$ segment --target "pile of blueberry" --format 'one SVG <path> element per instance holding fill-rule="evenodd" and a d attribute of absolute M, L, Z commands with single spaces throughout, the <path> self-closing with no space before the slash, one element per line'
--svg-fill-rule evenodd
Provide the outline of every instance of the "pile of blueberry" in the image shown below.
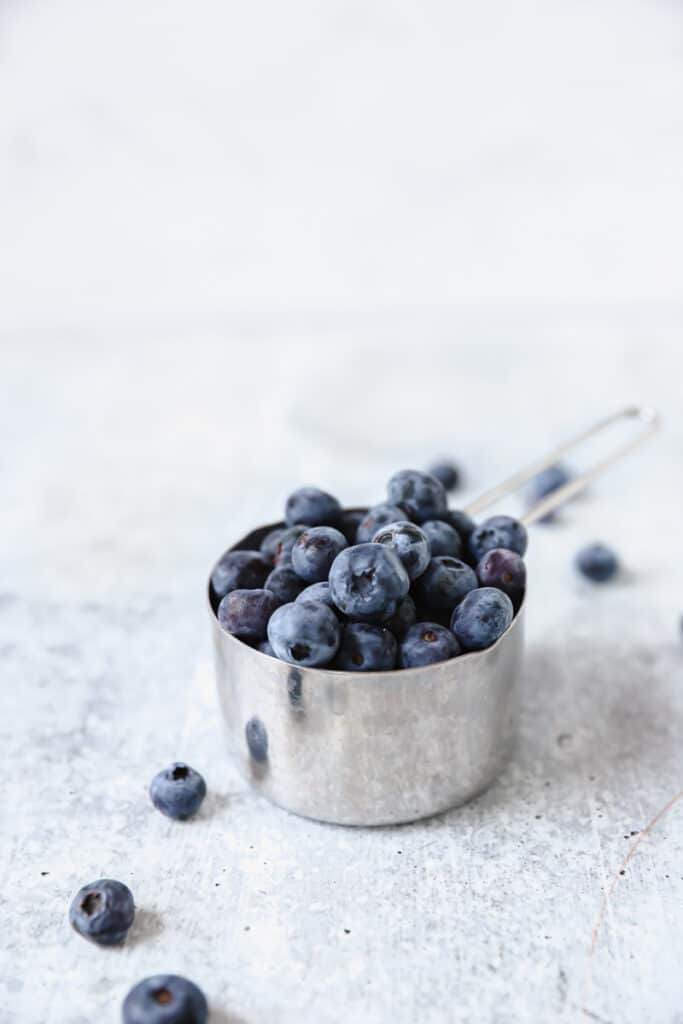
<path fill-rule="evenodd" d="M 428 665 L 491 646 L 509 627 L 525 593 L 526 571 L 523 556 L 528 542 L 524 525 L 509 516 L 496 515 L 476 526 L 466 513 L 448 508 L 446 486 L 436 475 L 414 470 L 402 470 L 389 479 L 386 501 L 367 510 L 344 509 L 333 495 L 309 486 L 295 491 L 286 501 L 285 524 L 266 534 L 258 550 L 230 550 L 218 561 L 211 576 L 211 597 L 221 628 L 264 653 L 299 666 L 323 666 L 344 671 L 378 671 Z"/>

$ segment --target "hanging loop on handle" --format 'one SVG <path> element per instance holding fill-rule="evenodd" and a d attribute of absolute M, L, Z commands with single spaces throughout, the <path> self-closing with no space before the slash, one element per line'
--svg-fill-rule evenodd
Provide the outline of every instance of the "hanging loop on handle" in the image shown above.
<path fill-rule="evenodd" d="M 548 468 L 586 441 L 594 437 L 621 420 L 636 420 L 644 427 L 636 435 L 616 448 L 613 452 L 535 504 L 522 518 L 522 522 L 528 525 L 538 520 L 578 493 L 616 461 L 639 445 L 659 428 L 659 417 L 654 409 L 644 406 L 631 406 L 623 409 L 603 419 L 540 459 L 533 462 L 483 494 L 464 509 L 467 514 L 474 516 L 506 496 L 516 491 L 540 472 Z"/>

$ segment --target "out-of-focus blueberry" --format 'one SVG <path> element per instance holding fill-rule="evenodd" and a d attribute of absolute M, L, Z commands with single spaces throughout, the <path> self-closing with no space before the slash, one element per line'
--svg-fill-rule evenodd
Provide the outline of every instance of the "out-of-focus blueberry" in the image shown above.
<path fill-rule="evenodd" d="M 414 584 L 414 596 L 420 606 L 449 611 L 470 591 L 478 586 L 477 578 L 473 569 L 461 560 L 447 556 L 438 556 L 432 559 L 426 571 Z"/>
<path fill-rule="evenodd" d="M 523 524 L 512 517 L 504 515 L 497 515 L 487 519 L 474 529 L 469 540 L 469 549 L 477 564 L 487 551 L 497 548 L 504 548 L 514 551 L 523 556 L 527 547 L 527 532 Z"/>
<path fill-rule="evenodd" d="M 201 774 L 185 763 L 175 762 L 154 776 L 150 785 L 150 797 L 155 807 L 168 817 L 179 820 L 188 819 L 197 812 L 206 794 L 207 789 L 205 781 Z"/>
<path fill-rule="evenodd" d="M 165 974 L 146 978 L 133 987 L 128 994 L 123 1004 L 122 1013 L 123 1024 L 206 1024 L 208 1017 L 208 1005 L 203 993 L 194 983 L 181 976 Z"/>
<path fill-rule="evenodd" d="M 359 524 L 356 535 L 356 544 L 369 543 L 380 529 L 391 523 L 406 520 L 404 510 L 393 504 L 384 503 L 371 507 Z"/>
<path fill-rule="evenodd" d="M 507 549 L 493 549 L 485 554 L 478 564 L 477 569 L 477 576 L 482 587 L 495 587 L 506 593 L 511 600 L 515 611 L 519 608 L 524 595 L 526 583 L 526 569 L 524 561 L 520 555 Z"/>
<path fill-rule="evenodd" d="M 464 651 L 482 650 L 491 646 L 506 630 L 512 621 L 514 612 L 510 598 L 500 590 L 492 587 L 483 587 L 470 592 L 454 610 L 451 622 L 451 627 Z"/>
<path fill-rule="evenodd" d="M 258 641 L 266 638 L 267 624 L 273 612 L 283 601 L 269 589 L 261 589 L 245 590 L 241 589 L 229 592 L 220 602 L 217 615 L 221 627 L 233 635 L 248 641 Z"/>
<path fill-rule="evenodd" d="M 387 491 L 389 504 L 403 504 L 409 511 L 410 517 L 419 523 L 432 519 L 440 519 L 447 511 L 447 494 L 441 482 L 429 474 L 415 470 L 401 470 L 389 479 Z"/>
<path fill-rule="evenodd" d="M 462 558 L 463 545 L 460 535 L 451 525 L 441 520 L 428 520 L 422 524 L 422 528 L 428 540 L 433 558 L 444 555 L 456 558 Z"/>
<path fill-rule="evenodd" d="M 395 613 L 387 620 L 382 624 L 388 629 L 400 640 L 409 628 L 416 622 L 416 611 L 415 604 L 411 596 L 409 594 L 398 603 Z"/>
<path fill-rule="evenodd" d="M 252 589 L 262 587 L 271 567 L 268 561 L 260 551 L 239 550 L 226 552 L 213 569 L 210 580 L 212 596 L 216 603 L 231 591 L 239 589 Z"/>
<path fill-rule="evenodd" d="M 330 568 L 337 555 L 347 547 L 346 539 L 340 531 L 331 527 L 321 526 L 308 528 L 298 539 L 292 549 L 292 566 L 294 570 L 301 579 L 309 583 L 321 582 L 327 580 Z"/>
<path fill-rule="evenodd" d="M 274 563 L 276 567 L 291 567 L 291 555 L 292 549 L 301 534 L 308 528 L 302 524 L 296 524 L 283 530 L 278 541 L 275 552 Z"/>
<path fill-rule="evenodd" d="M 344 535 L 349 545 L 352 545 L 356 543 L 357 530 L 361 522 L 367 514 L 367 509 L 347 509 L 342 512 L 338 527 Z"/>
<path fill-rule="evenodd" d="M 270 591 L 279 598 L 280 603 L 289 603 L 295 600 L 298 595 L 304 587 L 304 583 L 294 570 L 288 566 L 277 566 L 269 575 L 266 580 L 264 585 L 266 589 Z"/>
<path fill-rule="evenodd" d="M 286 501 L 286 520 L 288 527 L 297 524 L 303 524 L 307 526 L 336 525 L 342 515 L 342 508 L 337 499 L 328 493 L 314 487 L 302 487 L 292 493 Z"/>
<path fill-rule="evenodd" d="M 268 626 L 268 639 L 278 658 L 293 664 L 305 666 L 320 666 L 329 663 L 335 655 L 339 646 L 341 635 L 339 622 L 333 611 L 325 604 L 306 601 L 298 601 L 280 607 L 271 617 Z"/>
<path fill-rule="evenodd" d="M 381 544 L 366 543 L 347 548 L 338 555 L 331 568 L 329 577 L 330 589 L 334 604 L 345 614 L 355 619 L 370 621 L 389 618 L 395 613 L 398 602 L 408 593 L 410 582 L 408 575 L 399 559 L 393 551 Z"/>
<path fill-rule="evenodd" d="M 414 624 L 407 632 L 400 645 L 400 663 L 402 668 L 408 668 L 429 665 L 451 659 L 460 653 L 460 647 L 453 633 L 448 629 L 437 623 L 431 622 L 422 622 Z"/>
<path fill-rule="evenodd" d="M 382 671 L 394 669 L 396 663 L 397 649 L 397 641 L 393 634 L 384 627 L 361 622 L 347 624 L 344 628 L 342 639 L 334 667 L 340 670 L 353 671 Z"/>
<path fill-rule="evenodd" d="M 567 468 L 562 465 L 558 464 L 549 467 L 542 471 L 530 481 L 528 489 L 528 501 L 529 505 L 535 504 L 563 486 L 571 480 L 571 474 Z M 555 517 L 555 512 L 551 511 L 537 521 L 547 523 L 553 521 Z"/>
<path fill-rule="evenodd" d="M 393 550 L 402 563 L 411 581 L 415 580 L 419 576 L 426 570 L 431 557 L 429 541 L 421 528 L 412 522 L 400 521 L 391 523 L 379 529 L 374 535 L 372 539 L 374 543 L 382 544 Z"/>
<path fill-rule="evenodd" d="M 579 571 L 587 578 L 595 582 L 606 582 L 616 574 L 619 568 L 619 561 L 614 551 L 606 545 L 601 543 L 593 543 L 581 549 L 576 556 L 576 565 Z"/>
<path fill-rule="evenodd" d="M 429 474 L 439 480 L 447 492 L 455 490 L 459 484 L 460 474 L 457 466 L 451 460 L 442 459 L 431 465 L 428 470 Z"/>
<path fill-rule="evenodd" d="M 69 919 L 72 926 L 80 935 L 101 945 L 113 945 L 122 942 L 133 922 L 135 911 L 133 896 L 130 890 L 125 884 L 113 879 L 100 879 L 81 888 L 72 901 L 69 912 Z"/>
<path fill-rule="evenodd" d="M 322 603 L 328 606 L 337 616 L 340 614 L 333 602 L 328 581 L 321 582 L 312 584 L 304 588 L 297 597 L 296 601 L 300 603 L 307 602 Z"/>

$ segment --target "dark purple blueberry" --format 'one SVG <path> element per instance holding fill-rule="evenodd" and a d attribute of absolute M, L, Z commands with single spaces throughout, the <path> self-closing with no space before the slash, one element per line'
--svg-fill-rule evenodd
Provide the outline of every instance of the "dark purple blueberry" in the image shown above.
<path fill-rule="evenodd" d="M 422 528 L 428 540 L 433 557 L 445 555 L 457 558 L 462 558 L 463 544 L 460 536 L 454 528 L 442 520 L 428 520 L 422 524 Z"/>
<path fill-rule="evenodd" d="M 340 624 L 334 612 L 325 604 L 306 601 L 300 601 L 279 607 L 271 617 L 268 627 L 268 639 L 277 657 L 289 663 L 305 666 L 318 666 L 328 664 L 335 655 L 339 646 L 341 635 Z"/>
<path fill-rule="evenodd" d="M 275 610 L 282 602 L 278 596 L 269 589 L 254 589 L 252 590 L 235 590 L 226 595 L 219 604 L 217 616 L 221 627 L 229 633 L 246 641 L 257 641 L 265 639 L 268 621 Z"/>
<path fill-rule="evenodd" d="M 203 993 L 194 983 L 180 976 L 166 974 L 146 978 L 134 986 L 128 994 L 123 1004 L 122 1013 L 123 1024 L 205 1024 L 208 1019 L 208 1005 Z"/>
<path fill-rule="evenodd" d="M 303 532 L 308 528 L 302 524 L 297 524 L 283 530 L 276 547 L 274 561 L 275 567 L 291 567 L 291 552 L 294 545 Z"/>
<path fill-rule="evenodd" d="M 277 566 L 269 575 L 265 582 L 265 588 L 275 594 L 279 599 L 281 603 L 289 603 L 295 600 L 305 585 L 294 569 L 287 566 Z"/>
<path fill-rule="evenodd" d="M 477 578 L 473 569 L 461 560 L 446 556 L 438 556 L 432 559 L 426 571 L 416 582 L 413 589 L 414 596 L 419 605 L 450 612 L 457 603 L 470 591 L 478 586 Z"/>
<path fill-rule="evenodd" d="M 150 785 L 150 797 L 155 807 L 169 818 L 180 820 L 185 820 L 191 817 L 198 811 L 207 791 L 205 780 L 201 774 L 183 762 L 175 762 L 155 776 Z"/>
<path fill-rule="evenodd" d="M 406 632 L 416 621 L 416 612 L 415 603 L 409 594 L 398 603 L 395 613 L 391 617 L 382 624 L 388 629 L 400 640 Z"/>
<path fill-rule="evenodd" d="M 519 608 L 524 595 L 526 583 L 526 569 L 524 561 L 520 555 L 507 549 L 493 549 L 486 553 L 478 564 L 476 572 L 480 583 L 482 587 L 495 587 L 506 593 L 511 600 L 515 611 Z"/>
<path fill-rule="evenodd" d="M 213 569 L 210 581 L 213 599 L 217 602 L 229 592 L 239 589 L 252 589 L 262 587 L 271 569 L 269 562 L 260 551 L 239 550 L 226 552 Z"/>
<path fill-rule="evenodd" d="M 337 616 L 339 612 L 334 603 L 331 596 L 329 582 L 325 581 L 309 585 L 302 590 L 296 599 L 297 602 L 308 602 L 321 603 L 326 604 Z"/>
<path fill-rule="evenodd" d="M 571 474 L 567 468 L 558 464 L 549 467 L 538 474 L 530 482 L 528 490 L 529 505 L 533 505 L 542 500 L 563 486 L 571 480 Z M 551 511 L 537 521 L 544 523 L 552 522 L 555 517 L 555 512 Z"/>
<path fill-rule="evenodd" d="M 337 555 L 348 546 L 343 534 L 337 529 L 326 526 L 308 528 L 298 539 L 292 549 L 292 567 L 299 577 L 308 583 L 321 582 L 327 580 L 330 568 Z"/>
<path fill-rule="evenodd" d="M 408 509 L 410 518 L 419 523 L 432 519 L 440 519 L 447 511 L 447 499 L 446 492 L 441 482 L 429 474 L 415 470 L 402 470 L 392 476 L 388 483 L 387 494 L 389 503 L 394 505 L 403 504 Z"/>
<path fill-rule="evenodd" d="M 614 551 L 602 543 L 593 543 L 581 549 L 576 556 L 576 565 L 579 571 L 587 578 L 595 582 L 606 582 L 616 574 L 619 568 L 619 561 Z"/>
<path fill-rule="evenodd" d="M 467 542 L 476 525 L 473 519 L 464 510 L 449 509 L 445 514 L 439 517 L 442 521 L 446 522 L 450 525 L 457 531 L 463 542 Z"/>
<path fill-rule="evenodd" d="M 383 545 L 368 543 L 347 548 L 338 555 L 331 568 L 329 578 L 330 590 L 334 604 L 345 614 L 352 618 L 367 621 L 390 618 L 395 612 L 398 602 L 409 592 L 410 580 L 402 564 L 393 551 Z"/>
<path fill-rule="evenodd" d="M 359 544 L 371 542 L 379 529 L 391 523 L 406 520 L 405 511 L 394 504 L 383 503 L 370 508 L 358 526 L 355 543 Z"/>
<path fill-rule="evenodd" d="M 392 670 L 395 666 L 397 654 L 397 641 L 393 634 L 387 629 L 381 626 L 360 622 L 346 624 L 344 628 L 341 644 L 334 665 L 336 669 L 355 672 Z"/>
<path fill-rule="evenodd" d="M 402 563 L 412 582 L 425 571 L 430 561 L 430 545 L 422 529 L 414 523 L 405 521 L 391 523 L 379 529 L 374 535 L 372 539 L 374 543 L 382 544 L 393 550 Z"/>
<path fill-rule="evenodd" d="M 285 527 L 277 527 L 267 533 L 263 539 L 260 546 L 260 550 L 264 557 L 268 561 L 270 565 L 274 565 L 279 546 L 280 539 L 285 531 Z"/>
<path fill-rule="evenodd" d="M 497 548 L 504 548 L 514 551 L 523 556 L 527 547 L 527 532 L 523 524 L 510 516 L 502 515 L 496 515 L 486 520 L 474 529 L 469 539 L 470 552 L 477 564 L 487 551 Z"/>
<path fill-rule="evenodd" d="M 349 545 L 352 545 L 356 543 L 357 530 L 361 522 L 367 513 L 367 509 L 348 509 L 343 511 L 338 527 L 346 538 Z"/>
<path fill-rule="evenodd" d="M 443 459 L 436 462 L 429 467 L 429 474 L 439 480 L 447 492 L 451 492 L 457 488 L 460 481 L 460 474 L 457 466 L 450 460 Z"/>
<path fill-rule="evenodd" d="M 451 659 L 460 653 L 460 647 L 453 633 L 448 629 L 437 623 L 431 622 L 422 622 L 414 624 L 407 632 L 400 645 L 400 664 L 402 668 L 408 668 L 429 665 Z"/>
<path fill-rule="evenodd" d="M 69 920 L 75 931 L 85 938 L 102 945 L 114 945 L 123 941 L 134 920 L 135 910 L 133 897 L 130 889 L 124 884 L 114 879 L 100 879 L 81 888 L 72 901 L 69 912 Z"/>
<path fill-rule="evenodd" d="M 342 509 L 337 499 L 328 493 L 314 487 L 302 487 L 292 493 L 286 501 L 286 525 L 303 524 L 307 526 L 336 525 L 341 517 Z"/>
<path fill-rule="evenodd" d="M 514 612 L 510 598 L 500 590 L 492 587 L 483 587 L 470 592 L 454 610 L 451 621 L 451 628 L 464 651 L 482 650 L 491 646 L 506 630 L 512 621 Z"/>

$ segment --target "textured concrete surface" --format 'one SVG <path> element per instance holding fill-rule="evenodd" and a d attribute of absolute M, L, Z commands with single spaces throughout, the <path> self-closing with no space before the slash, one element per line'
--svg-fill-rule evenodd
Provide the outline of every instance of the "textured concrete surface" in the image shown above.
<path fill-rule="evenodd" d="M 480 1022 L 596 1021 L 600 1024 L 683 1021 L 683 815 L 681 591 L 680 587 L 683 430 L 680 411 L 682 317 L 674 311 L 629 309 L 621 312 L 499 310 L 496 314 L 292 325 L 290 332 L 256 321 L 187 335 L 180 331 L 6 333 L 0 337 L 2 514 L 0 580 L 0 748 L 3 754 L 0 916 L 0 1017 L 4 1024 L 114 1024 L 127 988 L 148 972 L 185 972 L 205 988 L 217 1024 Z M 320 482 L 351 503 L 378 497 L 391 469 L 451 450 L 466 466 L 468 495 L 604 412 L 631 400 L 648 400 L 664 413 L 664 432 L 570 508 L 556 527 L 533 529 L 530 553 L 529 641 L 520 747 L 502 778 L 480 800 L 430 821 L 398 828 L 358 830 L 318 825 L 276 810 L 244 790 L 225 760 L 212 678 L 203 587 L 215 554 L 254 523 L 275 518 L 289 488 L 302 481 Z M 139 910 L 136 923 L 122 950 L 100 951 L 69 931 L 65 912 L 77 887 L 104 874 L 130 884 Z M 199 819 L 184 825 L 166 821 L 150 806 L 145 787 L 159 766 L 183 757 L 205 773 L 211 791 Z M 619 583 L 599 589 L 578 580 L 570 563 L 578 544 L 599 537 L 615 543 L 627 567 Z"/>

